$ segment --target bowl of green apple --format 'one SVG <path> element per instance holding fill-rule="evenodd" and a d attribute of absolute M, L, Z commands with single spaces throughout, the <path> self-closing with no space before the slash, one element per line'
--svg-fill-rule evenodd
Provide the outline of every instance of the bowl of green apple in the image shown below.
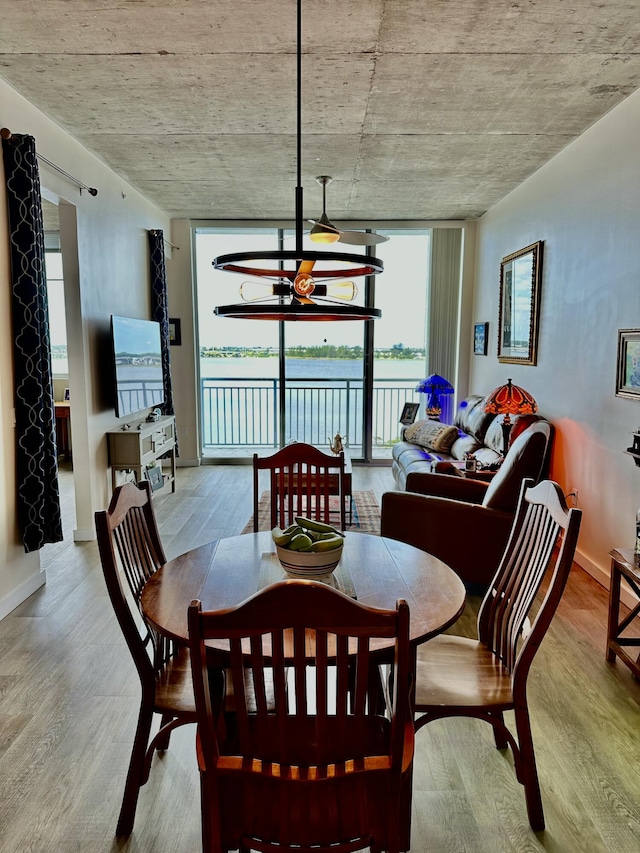
<path fill-rule="evenodd" d="M 295 577 L 310 577 L 327 575 L 334 571 L 341 558 L 344 542 L 344 534 L 329 524 L 300 516 L 295 518 L 295 523 L 283 530 L 277 526 L 271 531 L 279 561 L 286 572 Z"/>

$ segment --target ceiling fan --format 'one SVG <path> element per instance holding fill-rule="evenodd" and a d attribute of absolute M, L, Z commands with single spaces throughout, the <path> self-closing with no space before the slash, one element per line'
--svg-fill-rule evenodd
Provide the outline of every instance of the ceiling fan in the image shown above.
<path fill-rule="evenodd" d="M 323 187 L 323 211 L 319 220 L 307 220 L 314 225 L 309 234 L 311 241 L 319 243 L 327 243 L 340 242 L 353 245 L 373 245 L 388 241 L 389 237 L 384 235 L 359 231 L 349 231 L 341 230 L 330 221 L 326 213 L 326 187 L 332 180 L 332 176 L 317 176 L 316 181 Z"/>

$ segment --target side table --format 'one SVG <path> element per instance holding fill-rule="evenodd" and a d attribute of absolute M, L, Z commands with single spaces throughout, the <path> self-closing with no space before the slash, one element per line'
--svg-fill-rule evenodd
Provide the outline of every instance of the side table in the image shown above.
<path fill-rule="evenodd" d="M 436 462 L 432 470 L 438 473 L 453 473 L 455 470 L 455 475 L 465 478 L 481 480 L 488 482 L 492 480 L 497 473 L 497 470 L 477 470 L 473 472 L 469 472 L 465 470 L 465 461 L 454 461 Z M 442 470 L 437 469 L 440 464 L 442 466 Z"/>
<path fill-rule="evenodd" d="M 640 612 L 640 601 L 624 619 L 620 620 L 620 600 L 621 582 L 623 578 L 634 593 L 640 600 L 640 563 L 634 553 L 633 549 L 613 549 L 609 554 L 612 560 L 609 602 L 608 631 L 608 636 L 606 657 L 608 662 L 614 663 L 617 655 L 630 668 L 635 678 L 640 678 L 640 635 L 622 637 L 623 633 L 636 618 Z M 638 657 L 633 657 L 624 648 L 634 648 L 639 650 Z"/>

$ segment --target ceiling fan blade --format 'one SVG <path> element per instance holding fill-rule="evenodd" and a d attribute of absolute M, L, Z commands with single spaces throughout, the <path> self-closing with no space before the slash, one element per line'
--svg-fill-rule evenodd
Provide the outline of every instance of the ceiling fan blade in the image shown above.
<path fill-rule="evenodd" d="M 373 233 L 368 233 L 357 231 L 340 231 L 339 242 L 354 245 L 374 245 L 385 242 L 389 240 L 389 236 Z"/>

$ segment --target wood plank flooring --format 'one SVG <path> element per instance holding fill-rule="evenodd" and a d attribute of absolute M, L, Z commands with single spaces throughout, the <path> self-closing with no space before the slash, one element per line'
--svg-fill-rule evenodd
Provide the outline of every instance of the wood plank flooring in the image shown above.
<path fill-rule="evenodd" d="M 62 471 L 65 541 L 42 550 L 48 584 L 0 623 L 0 852 L 5 853 L 102 853 L 110 850 L 137 853 L 190 853 L 200 850 L 199 796 L 192 726 L 174 732 L 169 751 L 155 758 L 150 780 L 141 792 L 134 832 L 130 839 L 116 840 L 114 835 L 138 708 L 139 683 L 105 591 L 95 543 L 72 543 L 73 515 L 72 476 Z M 415 763 L 412 849 L 416 853 L 519 853 L 544 850 L 557 853 L 636 853 L 640 850 L 640 687 L 623 665 L 605 663 L 607 592 L 576 566 L 557 617 L 535 661 L 530 678 L 530 705 L 547 825 L 546 832 L 535 834 L 529 828 L 522 789 L 515 779 L 510 753 L 495 750 L 491 729 L 479 722 L 462 720 L 435 721 L 418 733 Z M 213 538 L 240 533 L 252 511 L 251 468 L 242 466 L 210 466 L 178 470 L 177 493 L 157 494 L 155 505 L 166 550 L 170 557 Z M 354 468 L 354 489 L 372 489 L 379 496 L 394 485 L 389 468 Z M 453 631 L 472 634 L 478 599 L 470 597 L 466 612 Z"/>

